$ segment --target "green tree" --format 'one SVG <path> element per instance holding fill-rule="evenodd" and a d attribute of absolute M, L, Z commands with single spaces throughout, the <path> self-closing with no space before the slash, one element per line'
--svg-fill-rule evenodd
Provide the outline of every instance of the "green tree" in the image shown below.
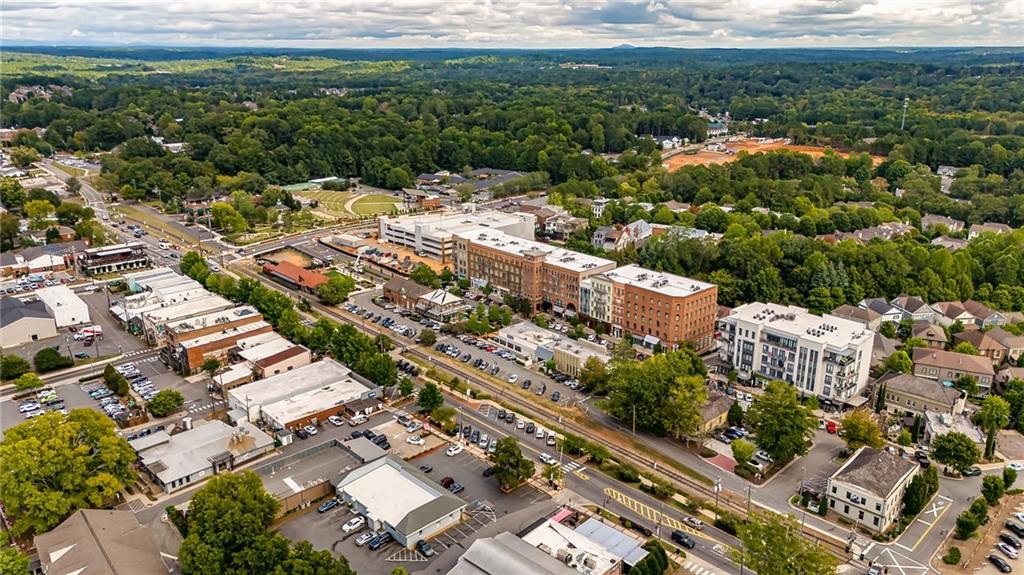
<path fill-rule="evenodd" d="M 738 464 L 746 466 L 753 456 L 756 447 L 751 443 L 743 439 L 738 439 L 732 442 L 731 447 L 733 457 Z"/>
<path fill-rule="evenodd" d="M 23 207 L 23 211 L 30 221 L 30 228 L 36 230 L 42 230 L 48 227 L 48 220 L 55 212 L 55 208 L 53 204 L 45 200 L 33 200 L 25 203 Z"/>
<path fill-rule="evenodd" d="M 969 355 L 978 355 L 978 351 L 974 345 L 968 341 L 961 341 L 955 345 L 952 349 L 953 352 L 958 353 Z"/>
<path fill-rule="evenodd" d="M 130 388 L 127 379 L 121 373 L 116 370 L 112 364 L 108 364 L 104 369 L 103 376 L 104 381 L 108 387 L 116 394 L 121 397 L 128 396 Z"/>
<path fill-rule="evenodd" d="M 13 521 L 12 531 L 16 536 L 49 531 L 76 510 L 84 507 L 99 508 L 107 504 L 133 477 L 131 467 L 137 455 L 124 439 L 116 436 L 112 419 L 93 409 L 74 409 L 66 416 L 58 412 L 50 412 L 8 429 L 0 443 L 0 497 L 4 502 L 6 512 Z"/>
<path fill-rule="evenodd" d="M 542 470 L 542 476 L 551 486 L 556 487 L 561 483 L 565 475 L 564 469 L 556 463 L 552 463 L 544 466 Z"/>
<path fill-rule="evenodd" d="M 1001 476 L 993 475 L 989 475 L 982 478 L 981 494 L 990 506 L 994 506 L 998 504 L 1005 491 L 1005 487 Z"/>
<path fill-rule="evenodd" d="M 436 343 L 437 339 L 437 334 L 434 330 L 430 329 L 425 329 L 421 331 L 419 338 L 421 343 L 428 346 L 432 346 Z"/>
<path fill-rule="evenodd" d="M 875 448 L 881 448 L 885 442 L 878 424 L 868 411 L 859 409 L 851 412 L 841 420 L 842 426 L 845 433 L 844 439 L 851 450 L 855 450 L 864 445 Z"/>
<path fill-rule="evenodd" d="M 929 496 L 927 492 L 927 487 L 924 479 L 920 475 L 914 477 L 904 493 L 903 506 L 903 514 L 909 516 L 914 516 L 921 512 L 927 502 Z"/>
<path fill-rule="evenodd" d="M 430 412 L 442 405 L 444 400 L 443 395 L 439 387 L 434 382 L 427 382 L 420 390 L 417 399 L 417 404 L 422 412 Z"/>
<path fill-rule="evenodd" d="M 961 540 L 965 540 L 974 535 L 981 523 L 979 519 L 971 509 L 966 509 L 957 516 L 955 524 L 954 538 Z"/>
<path fill-rule="evenodd" d="M 885 396 L 886 388 L 886 384 L 883 382 L 879 387 L 876 393 L 875 413 L 880 413 L 884 411 L 886 407 L 886 401 Z"/>
<path fill-rule="evenodd" d="M 1009 467 L 1004 467 L 1002 474 L 1003 484 L 1005 490 L 1009 491 L 1015 482 L 1017 478 L 1017 471 Z"/>
<path fill-rule="evenodd" d="M 898 445 L 905 447 L 912 445 L 912 438 L 910 432 L 906 429 L 901 429 L 899 434 L 897 440 Z"/>
<path fill-rule="evenodd" d="M 409 278 L 413 281 L 421 285 L 432 288 L 438 288 L 440 285 L 440 279 L 430 266 L 422 263 L 416 265 L 410 273 Z"/>
<path fill-rule="evenodd" d="M 783 463 L 795 456 L 805 454 L 807 450 L 807 442 L 813 435 L 816 424 L 815 418 L 800 402 L 795 387 L 780 381 L 768 383 L 764 394 L 757 398 L 747 412 L 747 421 L 754 431 L 756 444 L 765 451 L 778 463 Z"/>
<path fill-rule="evenodd" d="M 160 391 L 147 402 L 147 408 L 155 417 L 164 417 L 178 410 L 184 404 L 184 396 L 179 392 L 172 389 L 165 389 Z"/>
<path fill-rule="evenodd" d="M 399 392 L 402 397 L 407 397 L 411 395 L 415 392 L 415 385 L 411 378 L 403 377 L 399 383 Z"/>
<path fill-rule="evenodd" d="M 1010 411 L 1009 404 L 1001 397 L 990 395 L 985 399 L 976 415 L 976 422 L 987 432 L 984 456 L 987 460 L 993 458 L 997 445 L 996 438 L 998 431 L 1006 426 L 1010 420 Z"/>
<path fill-rule="evenodd" d="M 79 179 L 75 176 L 71 176 L 65 183 L 68 192 L 73 195 L 77 195 L 81 189 L 82 185 Z"/>
<path fill-rule="evenodd" d="M 623 421 L 632 422 L 635 416 L 636 426 L 661 434 L 668 433 L 678 438 L 692 433 L 701 425 L 700 408 L 707 400 L 707 390 L 704 381 L 705 373 L 703 363 L 692 350 L 687 349 L 657 355 L 641 362 L 633 360 L 616 363 L 610 377 L 607 409 L 609 414 Z"/>
<path fill-rule="evenodd" d="M 395 384 L 397 380 L 397 368 L 393 359 L 386 353 L 375 352 L 365 354 L 356 361 L 353 368 L 357 373 L 365 377 L 385 390 Z"/>
<path fill-rule="evenodd" d="M 343 302 L 355 288 L 355 280 L 348 275 L 340 274 L 332 276 L 317 288 L 316 293 L 322 304 L 333 306 Z"/>
<path fill-rule="evenodd" d="M 513 437 L 504 437 L 497 442 L 495 453 L 491 456 L 494 464 L 494 477 L 503 489 L 509 489 L 519 485 L 531 477 L 535 470 L 534 462 L 523 456 L 517 440 Z"/>
<path fill-rule="evenodd" d="M 42 379 L 34 372 L 27 372 L 14 380 L 14 385 L 18 391 L 25 391 L 42 387 L 44 383 Z"/>
<path fill-rule="evenodd" d="M 955 380 L 954 383 L 955 388 L 963 391 L 970 397 L 978 396 L 979 388 L 977 380 L 973 375 L 965 374 Z"/>
<path fill-rule="evenodd" d="M 20 552 L 17 547 L 11 546 L 8 542 L 8 537 L 6 531 L 0 534 L 0 573 L 4 574 L 19 575 L 28 575 L 30 561 L 28 556 Z"/>
<path fill-rule="evenodd" d="M 73 366 L 75 362 L 70 358 L 62 355 L 56 350 L 52 348 L 45 348 L 37 352 L 33 358 L 33 362 L 35 367 L 35 371 L 39 373 L 44 373 Z"/>
<path fill-rule="evenodd" d="M 221 366 L 221 362 L 216 358 L 208 358 L 203 361 L 201 369 L 211 375 L 218 370 Z"/>
<path fill-rule="evenodd" d="M 892 372 L 905 373 L 911 373 L 913 370 L 913 363 L 906 351 L 900 350 L 894 352 L 885 360 L 884 365 L 885 369 Z"/>
<path fill-rule="evenodd" d="M 733 551 L 734 561 L 742 563 L 757 573 L 770 574 L 832 575 L 836 573 L 835 560 L 829 553 L 801 535 L 799 525 L 791 516 L 773 513 L 753 516 L 748 522 L 738 526 L 738 536 L 743 544 Z"/>
<path fill-rule="evenodd" d="M 958 432 L 951 432 L 935 437 L 932 441 L 932 453 L 935 460 L 960 472 L 976 464 L 981 454 L 973 440 L 965 434 Z"/>
<path fill-rule="evenodd" d="M 585 362 L 578 378 L 580 384 L 584 390 L 596 394 L 601 394 L 605 392 L 610 378 L 610 374 L 606 368 L 605 363 L 596 356 L 589 356 Z"/>
<path fill-rule="evenodd" d="M 0 378 L 7 380 L 15 379 L 28 372 L 31 368 L 28 361 L 16 355 L 4 355 L 0 360 Z"/>
<path fill-rule="evenodd" d="M 730 406 L 727 416 L 727 423 L 731 426 L 738 426 L 743 424 L 744 420 L 745 414 L 739 402 L 734 401 Z"/>
<path fill-rule="evenodd" d="M 409 575 L 408 571 L 403 567 L 399 566 L 400 567 L 396 567 L 392 570 L 390 575 Z"/>

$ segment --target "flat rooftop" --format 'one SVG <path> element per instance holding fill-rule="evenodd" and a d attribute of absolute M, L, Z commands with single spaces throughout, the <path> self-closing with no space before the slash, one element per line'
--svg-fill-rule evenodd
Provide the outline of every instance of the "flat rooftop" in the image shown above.
<path fill-rule="evenodd" d="M 128 443 L 138 450 L 143 464 L 165 483 L 200 471 L 209 467 L 211 458 L 226 453 L 240 455 L 272 445 L 275 440 L 249 422 L 240 422 L 238 427 L 232 427 L 221 421 L 215 420 L 206 422 L 199 422 L 190 430 L 167 437 L 167 441 L 154 445 L 147 436 Z"/>
<path fill-rule="evenodd" d="M 446 211 L 417 215 L 402 216 L 393 218 L 380 215 L 380 222 L 382 226 L 402 229 L 409 233 L 414 233 L 417 226 L 431 235 L 439 237 L 448 238 L 456 234 L 479 228 L 501 228 L 526 223 L 533 225 L 535 218 L 532 214 L 518 213 L 507 213 L 494 210 L 485 210 L 476 212 Z"/>
<path fill-rule="evenodd" d="M 184 341 L 179 343 L 183 348 L 188 349 L 205 345 L 222 340 L 229 337 L 233 337 L 263 329 L 271 326 L 268 322 L 261 320 L 238 326 L 230 327 L 216 332 L 207 334 Z"/>
<path fill-rule="evenodd" d="M 215 310 L 222 310 L 234 305 L 232 302 L 218 295 L 210 294 L 173 305 L 167 305 L 160 303 L 155 303 L 152 308 L 145 311 L 139 311 L 133 312 L 144 315 L 147 319 L 155 324 L 177 321 L 181 318 L 185 318 Z"/>
<path fill-rule="evenodd" d="M 555 557 L 561 550 L 569 553 L 575 560 L 577 572 L 595 575 L 600 575 L 609 571 L 619 563 L 622 558 L 614 554 L 599 543 L 565 525 L 549 519 L 522 537 L 525 542 L 544 551 Z M 593 561 L 594 567 L 588 567 L 585 563 L 588 558 Z M 546 549 L 541 548 L 542 544 Z"/>
<path fill-rule="evenodd" d="M 851 345 L 859 345 L 864 342 L 873 340 L 874 332 L 868 329 L 861 323 L 826 314 L 822 316 L 817 316 L 798 306 L 785 306 L 780 304 L 755 302 L 737 307 L 724 319 L 732 318 L 761 325 L 769 330 L 839 348 Z"/>
<path fill-rule="evenodd" d="M 340 406 L 352 400 L 359 398 L 372 389 L 349 376 L 340 380 L 332 382 L 317 388 L 298 393 L 269 404 L 263 404 L 261 408 L 264 415 L 283 425 L 314 415 L 334 406 Z"/>
<path fill-rule="evenodd" d="M 533 240 L 522 239 L 500 231 L 483 228 L 477 228 L 457 234 L 461 238 L 468 239 L 471 243 L 517 256 L 532 255 L 543 255 L 545 263 L 575 272 L 581 272 L 590 270 L 601 271 L 600 268 L 612 268 L 616 265 L 612 260 L 568 250 Z"/>
<path fill-rule="evenodd" d="M 626 265 L 603 274 L 616 282 L 634 286 L 674 297 L 682 297 L 716 288 L 713 284 L 673 274 L 649 270 L 636 265 Z"/>
<path fill-rule="evenodd" d="M 285 339 L 276 332 L 268 332 L 241 339 L 236 342 L 237 347 L 240 349 L 247 349 L 255 347 L 268 342 Z"/>
<path fill-rule="evenodd" d="M 372 461 L 353 471 L 337 482 L 337 488 L 365 507 L 370 517 L 388 524 L 403 532 L 413 532 L 465 504 L 418 472 L 414 471 L 405 463 L 389 456 Z"/>
<path fill-rule="evenodd" d="M 290 348 L 295 347 L 295 344 L 282 337 L 280 337 L 248 348 L 239 352 L 239 355 L 246 360 L 254 363 Z"/>
<path fill-rule="evenodd" d="M 57 285 L 57 286 L 41 288 L 36 290 L 35 294 L 45 305 L 51 309 L 79 305 L 84 307 L 86 303 L 66 285 Z"/>
<path fill-rule="evenodd" d="M 351 372 L 349 368 L 333 359 L 327 358 L 320 361 L 273 376 L 229 391 L 228 393 L 243 404 L 247 401 L 251 405 L 267 405 L 299 393 L 319 388 L 331 383 L 342 380 L 350 376 Z"/>
<path fill-rule="evenodd" d="M 250 316 L 259 315 L 259 313 L 253 306 L 245 305 L 226 310 L 220 310 L 207 314 L 168 323 L 165 328 L 168 332 L 180 334 L 231 322 Z"/>
<path fill-rule="evenodd" d="M 500 329 L 498 335 L 506 339 L 535 346 L 548 346 L 563 339 L 568 339 L 567 336 L 551 330 L 540 327 L 528 321 L 521 321 Z"/>
<path fill-rule="evenodd" d="M 310 486 L 330 480 L 358 468 L 361 464 L 352 454 L 332 440 L 324 448 L 304 456 L 308 450 L 301 451 L 292 456 L 280 458 L 252 469 L 260 476 L 267 491 L 280 499 L 297 493 Z"/>

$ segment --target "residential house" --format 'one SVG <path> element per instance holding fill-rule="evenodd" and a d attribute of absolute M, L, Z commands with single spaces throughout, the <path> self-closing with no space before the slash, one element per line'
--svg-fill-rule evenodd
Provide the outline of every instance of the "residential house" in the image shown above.
<path fill-rule="evenodd" d="M 858 306 L 862 308 L 869 309 L 879 314 L 882 323 L 887 322 L 899 323 L 903 318 L 903 310 L 893 304 L 888 302 L 883 298 L 869 298 L 859 301 Z"/>
<path fill-rule="evenodd" d="M 1003 366 L 997 374 L 996 379 L 997 383 L 1005 389 L 1006 383 L 1014 379 L 1024 380 L 1024 367 Z"/>
<path fill-rule="evenodd" d="M 915 322 L 923 321 L 928 322 L 934 321 L 936 313 L 926 302 L 915 296 L 901 295 L 888 302 L 902 312 L 902 319 L 909 319 Z"/>
<path fill-rule="evenodd" d="M 716 429 L 723 427 L 727 424 L 727 419 L 728 413 L 733 403 L 733 399 L 724 394 L 718 393 L 710 393 L 707 402 L 700 407 L 701 422 L 701 430 L 705 433 L 709 433 Z"/>
<path fill-rule="evenodd" d="M 1017 363 L 1024 354 L 1024 335 L 1020 336 L 1015 335 L 1001 327 L 996 327 L 984 333 L 995 340 L 1005 348 L 1006 352 L 1005 358 L 1008 362 Z"/>
<path fill-rule="evenodd" d="M 916 462 L 893 455 L 887 451 L 862 446 L 828 479 L 827 496 L 830 510 L 874 533 L 883 533 L 898 519 L 902 511 L 905 490 L 920 468 Z"/>
<path fill-rule="evenodd" d="M 898 340 L 886 337 L 879 332 L 875 332 L 872 344 L 871 359 L 871 367 L 877 367 L 883 365 L 888 357 L 893 353 L 899 350 L 900 344 Z"/>
<path fill-rule="evenodd" d="M 997 365 L 1001 364 L 1006 356 L 1007 350 L 1002 344 L 981 330 L 972 330 L 958 333 L 953 335 L 954 345 L 964 342 L 970 343 L 977 351 L 980 356 L 987 357 L 993 363 Z"/>
<path fill-rule="evenodd" d="M 59 525 L 47 532 L 35 536 L 34 541 L 43 573 L 47 575 L 166 575 L 175 571 L 175 565 L 164 560 L 150 527 L 139 523 L 133 512 L 98 509 L 80 509 L 72 514 Z"/>
<path fill-rule="evenodd" d="M 963 221 L 939 215 L 931 214 L 927 214 L 921 218 L 921 229 L 926 231 L 929 227 L 941 225 L 945 226 L 948 232 L 958 232 L 964 229 L 965 225 Z"/>
<path fill-rule="evenodd" d="M 894 415 L 922 415 L 929 411 L 950 414 L 961 414 L 965 409 L 966 393 L 953 387 L 946 386 L 936 380 L 923 378 L 912 374 L 888 373 L 877 380 L 876 387 L 880 389 L 884 386 L 885 402 L 885 410 Z"/>
<path fill-rule="evenodd" d="M 680 213 L 689 211 L 692 205 L 687 203 L 678 202 L 674 200 L 669 201 L 660 203 L 674 213 Z"/>
<path fill-rule="evenodd" d="M 978 327 L 984 327 L 1002 325 L 1006 323 L 1006 319 L 999 311 L 993 310 L 981 303 L 974 300 L 968 300 L 963 302 L 963 308 L 975 318 L 975 322 Z"/>
<path fill-rule="evenodd" d="M 384 283 L 383 292 L 383 296 L 385 300 L 410 312 L 415 311 L 418 302 L 418 298 L 432 291 L 431 288 L 427 287 L 405 278 L 396 277 Z"/>
<path fill-rule="evenodd" d="M 932 245 L 937 245 L 943 247 L 952 252 L 962 249 L 967 247 L 969 241 L 962 239 L 951 238 L 947 236 L 942 236 L 934 238 L 931 242 Z"/>
<path fill-rule="evenodd" d="M 546 219 L 543 227 L 545 235 L 551 238 L 559 240 L 564 240 L 568 238 L 578 231 L 584 229 L 589 225 L 589 221 L 584 218 L 575 217 L 567 213 L 552 216 Z"/>
<path fill-rule="evenodd" d="M 853 306 L 847 304 L 843 304 L 832 311 L 831 315 L 864 324 L 868 328 L 874 330 L 878 330 L 882 322 L 882 315 L 872 309 Z"/>
<path fill-rule="evenodd" d="M 433 320 L 445 323 L 451 321 L 467 309 L 461 297 L 455 295 L 444 289 L 437 289 L 423 295 L 419 296 L 416 308 L 420 314 Z"/>
<path fill-rule="evenodd" d="M 938 302 L 930 305 L 936 312 L 936 320 L 942 325 L 948 327 L 959 321 L 962 325 L 975 324 L 976 318 L 965 308 L 963 303 L 958 301 L 951 301 L 947 302 Z"/>
<path fill-rule="evenodd" d="M 877 226 L 856 230 L 852 232 L 836 232 L 834 235 L 836 241 L 851 240 L 857 243 L 866 244 L 875 239 L 886 241 L 892 240 L 899 237 L 911 234 L 915 231 L 913 227 L 901 222 L 886 222 Z"/>
<path fill-rule="evenodd" d="M 649 238 L 653 235 L 653 227 L 644 220 L 638 220 L 625 226 L 603 226 L 594 232 L 591 244 L 606 251 L 618 251 L 631 246 L 639 247 Z"/>
<path fill-rule="evenodd" d="M 987 222 L 982 224 L 975 224 L 970 227 L 967 239 L 972 240 L 984 233 L 993 233 L 995 234 L 1010 233 L 1014 230 L 1010 226 L 1000 223 L 991 223 Z"/>
<path fill-rule="evenodd" d="M 948 339 L 945 331 L 942 326 L 925 322 L 915 322 L 911 329 L 911 337 L 924 340 L 929 348 L 936 349 L 944 349 L 948 343 Z"/>
<path fill-rule="evenodd" d="M 613 200 L 606 198 L 594 198 L 591 202 L 591 211 L 595 219 L 600 219 L 606 206 L 612 202 Z"/>
<path fill-rule="evenodd" d="M 980 389 L 982 394 L 988 394 L 994 380 L 995 373 L 991 361 L 985 357 L 925 348 L 914 348 L 913 355 L 914 374 L 929 379 L 934 379 L 947 384 L 953 384 L 961 377 L 967 375 L 974 377 Z"/>

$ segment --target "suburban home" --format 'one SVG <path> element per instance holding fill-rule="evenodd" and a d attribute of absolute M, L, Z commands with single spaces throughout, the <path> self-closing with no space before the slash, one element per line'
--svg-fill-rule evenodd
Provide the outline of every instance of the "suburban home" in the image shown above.
<path fill-rule="evenodd" d="M 899 323 L 903 318 L 903 310 L 896 306 L 888 302 L 883 298 L 868 298 L 858 302 L 858 307 L 871 310 L 879 315 L 882 323 L 887 322 Z"/>
<path fill-rule="evenodd" d="M 997 383 L 1001 386 L 1005 386 L 1005 384 L 1011 380 L 1016 379 L 1024 380 L 1024 367 L 1003 366 L 998 372 L 996 378 Z"/>
<path fill-rule="evenodd" d="M 879 332 L 875 332 L 872 345 L 871 358 L 871 366 L 876 367 L 882 365 L 889 356 L 899 350 L 900 346 L 899 340 L 888 338 Z"/>
<path fill-rule="evenodd" d="M 864 324 L 868 328 L 876 331 L 880 328 L 882 321 L 882 315 L 871 309 L 853 306 L 846 304 L 842 304 L 830 313 L 834 316 Z"/>
<path fill-rule="evenodd" d="M 926 231 L 929 227 L 941 225 L 945 226 L 948 232 L 958 232 L 964 229 L 965 225 L 963 221 L 939 215 L 931 214 L 927 214 L 921 218 L 921 229 Z"/>
<path fill-rule="evenodd" d="M 175 571 L 173 560 L 166 560 L 156 542 L 157 538 L 149 526 L 140 524 L 133 512 L 98 509 L 82 509 L 75 512 L 52 530 L 35 536 L 34 542 L 38 555 L 42 572 L 48 575 L 78 574 L 85 575 L 164 575 Z"/>
<path fill-rule="evenodd" d="M 946 386 L 936 380 L 922 378 L 911 374 L 887 373 L 876 382 L 876 389 L 884 385 L 885 409 L 893 415 L 922 415 L 926 412 L 931 411 L 952 414 L 962 413 L 965 407 L 966 394 L 955 388 Z"/>
<path fill-rule="evenodd" d="M 644 220 L 638 220 L 624 226 L 603 226 L 597 229 L 592 236 L 591 244 L 606 251 L 618 251 L 631 246 L 639 247 L 654 234 L 652 226 Z"/>
<path fill-rule="evenodd" d="M 883 533 L 898 519 L 902 511 L 903 496 L 907 487 L 920 468 L 916 462 L 893 455 L 886 451 L 862 446 L 828 479 L 827 496 L 830 510 L 874 533 Z"/>
<path fill-rule="evenodd" d="M 943 247 L 952 252 L 967 247 L 968 241 L 964 239 L 952 238 L 948 236 L 941 236 L 934 238 L 931 242 L 931 244 Z"/>
<path fill-rule="evenodd" d="M 984 333 L 1001 344 L 1006 351 L 1005 359 L 1009 362 L 1017 363 L 1024 354 L 1024 335 L 1018 336 L 1000 327 L 996 327 Z"/>
<path fill-rule="evenodd" d="M 954 346 L 962 342 L 970 343 L 978 352 L 978 355 L 989 358 L 991 362 L 997 365 L 1003 362 L 1007 351 L 1004 346 L 985 332 L 978 330 L 972 330 L 953 334 Z"/>
<path fill-rule="evenodd" d="M 934 349 L 945 349 L 948 342 L 946 333 L 942 326 L 925 322 L 915 322 L 911 328 L 911 337 L 920 339 L 926 342 L 928 347 Z"/>
<path fill-rule="evenodd" d="M 950 301 L 948 302 L 938 302 L 930 305 L 936 312 L 935 320 L 942 325 L 948 327 L 959 321 L 963 325 L 974 324 L 976 320 L 975 316 L 968 311 L 962 302 L 956 301 Z"/>
<path fill-rule="evenodd" d="M 916 322 L 921 321 L 930 322 L 934 320 L 936 313 L 925 301 L 915 296 L 902 295 L 895 298 L 889 303 L 899 309 L 903 315 L 902 319 L 909 319 Z"/>
<path fill-rule="evenodd" d="M 969 375 L 974 377 L 983 395 L 987 395 L 991 389 L 995 373 L 991 361 L 985 357 L 925 348 L 914 348 L 913 353 L 914 374 L 922 378 L 933 379 L 951 385 L 962 376 Z"/>
<path fill-rule="evenodd" d="M 993 233 L 995 234 L 1010 233 L 1014 230 L 1010 226 L 1000 223 L 989 223 L 988 222 L 981 224 L 975 224 L 970 227 L 967 239 L 972 240 L 984 233 Z"/>
<path fill-rule="evenodd" d="M 702 406 L 700 411 L 702 423 L 701 424 L 701 430 L 705 433 L 709 433 L 714 430 L 725 426 L 727 422 L 727 418 L 729 410 L 733 403 L 733 399 L 724 394 L 718 393 L 709 394 L 707 402 Z"/>
<path fill-rule="evenodd" d="M 999 312 L 990 308 L 979 302 L 972 300 L 968 300 L 962 303 L 965 310 L 971 314 L 975 319 L 975 323 L 980 327 L 984 327 L 1000 325 L 1004 325 L 1006 321 L 1005 317 Z"/>

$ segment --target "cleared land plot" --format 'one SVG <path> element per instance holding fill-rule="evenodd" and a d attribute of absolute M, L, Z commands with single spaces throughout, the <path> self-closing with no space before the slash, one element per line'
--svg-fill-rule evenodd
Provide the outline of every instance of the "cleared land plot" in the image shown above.
<path fill-rule="evenodd" d="M 669 171 L 673 171 L 683 166 L 690 165 L 722 164 L 734 161 L 738 158 L 737 153 L 741 151 L 745 151 L 751 154 L 781 149 L 787 149 L 793 151 L 807 154 L 815 158 L 822 156 L 828 148 L 801 145 L 785 144 L 781 142 L 759 143 L 755 140 L 747 140 L 740 142 L 730 142 L 725 145 L 736 153 L 729 154 L 721 152 L 712 152 L 703 149 L 694 154 L 681 153 L 668 158 L 663 161 Z M 874 166 L 880 164 L 886 158 L 878 156 L 872 156 Z M 836 152 L 841 156 L 848 157 L 850 153 Z"/>

